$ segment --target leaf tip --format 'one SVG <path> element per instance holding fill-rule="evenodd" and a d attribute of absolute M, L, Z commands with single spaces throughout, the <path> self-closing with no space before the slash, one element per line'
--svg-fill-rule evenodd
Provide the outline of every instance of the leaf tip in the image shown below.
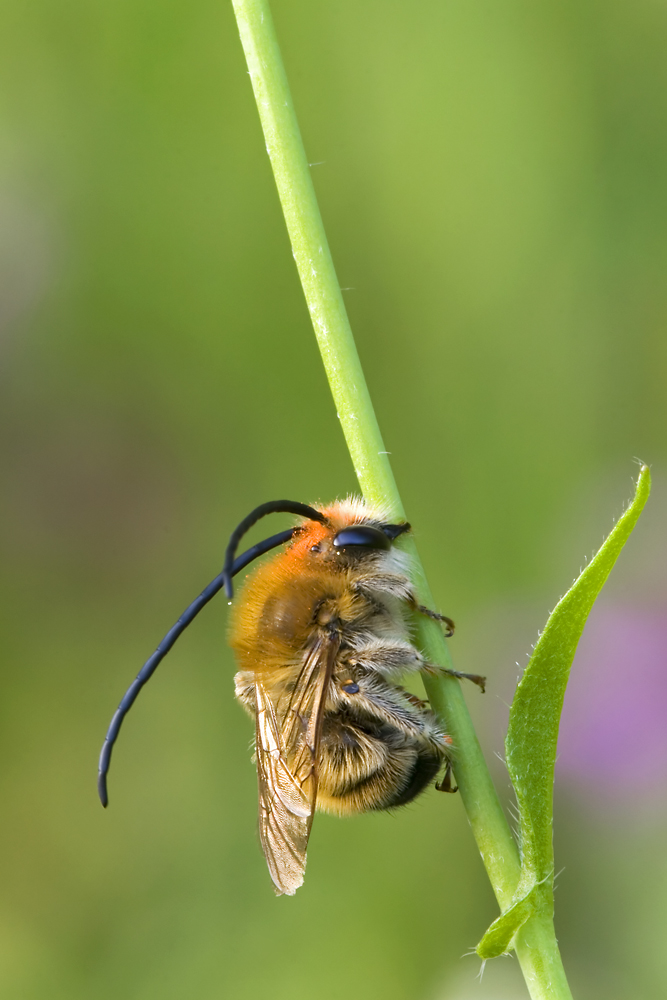
<path fill-rule="evenodd" d="M 649 465 L 641 461 L 636 487 L 636 492 L 635 501 L 638 500 L 645 501 L 650 493 L 651 485 L 651 478 Z"/>

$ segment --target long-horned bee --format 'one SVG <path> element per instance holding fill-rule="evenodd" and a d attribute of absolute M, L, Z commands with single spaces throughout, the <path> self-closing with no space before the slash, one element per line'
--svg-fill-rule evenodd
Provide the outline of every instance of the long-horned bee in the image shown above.
<path fill-rule="evenodd" d="M 340 815 L 395 808 L 413 800 L 446 767 L 442 790 L 451 790 L 451 741 L 428 706 L 400 686 L 400 679 L 411 672 L 443 672 L 444 668 L 429 665 L 411 639 L 408 614 L 415 611 L 443 622 L 452 635 L 452 620 L 419 604 L 410 581 L 408 557 L 393 545 L 410 527 L 409 523 L 391 523 L 383 510 L 356 499 L 315 507 L 289 501 L 267 502 L 250 513 L 231 535 L 223 569 L 169 631 L 128 690 L 112 720 L 100 757 L 98 788 L 103 805 L 108 805 L 106 782 L 112 749 L 125 715 L 165 654 L 203 606 L 224 586 L 230 601 L 233 595 L 232 578 L 257 557 L 283 544 L 283 549 L 249 575 L 232 610 L 230 641 L 240 668 L 235 678 L 236 696 L 255 721 L 255 751 L 259 788 L 259 837 L 277 894 L 293 894 L 303 882 L 307 845 L 316 808 Z M 260 518 L 275 511 L 299 515 L 300 524 L 260 542 L 238 557 L 235 552 L 242 537 Z M 483 677 L 444 671 L 476 682 L 483 688 Z"/>

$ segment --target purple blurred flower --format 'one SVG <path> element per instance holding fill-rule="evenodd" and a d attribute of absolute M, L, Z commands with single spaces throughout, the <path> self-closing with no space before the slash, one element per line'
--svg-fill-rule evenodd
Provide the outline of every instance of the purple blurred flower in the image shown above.
<path fill-rule="evenodd" d="M 667 778 L 667 612 L 664 608 L 643 610 L 628 606 L 599 604 L 592 612 L 577 650 L 565 699 L 560 731 L 557 779 L 577 783 L 583 790 L 624 799 L 641 797 L 646 800 L 657 795 L 658 802 L 666 802 Z"/>

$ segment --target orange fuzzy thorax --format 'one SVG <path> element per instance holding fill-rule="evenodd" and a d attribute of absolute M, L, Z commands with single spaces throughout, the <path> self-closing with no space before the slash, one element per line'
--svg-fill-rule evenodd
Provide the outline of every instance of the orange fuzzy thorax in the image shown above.
<path fill-rule="evenodd" d="M 312 629 L 312 608 L 323 588 L 329 589 L 332 575 L 321 566 L 316 567 L 310 553 L 311 547 L 329 536 L 331 530 L 318 522 L 308 522 L 295 540 L 286 549 L 257 567 L 246 579 L 234 603 L 230 621 L 229 642 L 237 655 L 241 669 L 264 673 L 283 668 L 292 662 L 307 642 Z"/>
<path fill-rule="evenodd" d="M 237 655 L 241 668 L 265 674 L 294 663 L 312 636 L 313 609 L 324 596 L 334 599 L 346 615 L 354 616 L 356 602 L 349 589 L 350 571 L 337 563 L 335 559 L 324 560 L 313 555 L 313 545 L 331 546 L 335 534 L 347 526 L 374 518 L 377 514 L 357 500 L 340 502 L 321 509 L 327 518 L 327 524 L 308 520 L 301 524 L 292 542 L 281 552 L 262 564 L 247 576 L 234 603 L 230 621 L 229 643 Z"/>

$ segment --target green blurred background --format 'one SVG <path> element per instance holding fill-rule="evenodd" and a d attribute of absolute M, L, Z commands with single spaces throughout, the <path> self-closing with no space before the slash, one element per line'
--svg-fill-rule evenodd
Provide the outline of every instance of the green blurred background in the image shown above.
<path fill-rule="evenodd" d="M 94 781 L 99 746 L 113 709 L 140 665 L 188 602 L 218 572 L 228 532 L 252 506 L 269 499 L 330 500 L 356 488 L 293 265 L 230 5 L 210 0 L 5 0 L 0 9 L 0 335 L 2 434 L 2 687 L 0 699 L 0 994 L 12 1000 L 139 1000 L 367 997 L 372 1000 L 519 1000 L 527 995 L 514 959 L 491 962 L 480 985 L 471 950 L 497 911 L 459 801 L 430 793 L 400 814 L 315 821 L 306 884 L 294 898 L 274 899 L 256 837 L 256 788 L 250 753 L 251 725 L 232 698 L 233 661 L 225 645 L 226 602 L 212 603 L 166 661 L 127 721 L 112 767 L 109 811 L 99 808 Z M 557 928 L 575 994 L 598 1000 L 665 997 L 667 728 L 665 467 L 667 260 L 667 9 L 655 0 L 431 1 L 422 2 L 279 0 L 273 7 L 318 195 L 384 435 L 439 605 L 459 623 L 453 649 L 458 667 L 489 674 L 488 695 L 466 692 L 503 795 L 509 783 L 500 762 L 506 705 L 539 626 L 631 494 L 635 455 L 652 464 L 655 494 L 586 631 L 566 704 L 557 795 Z"/>

